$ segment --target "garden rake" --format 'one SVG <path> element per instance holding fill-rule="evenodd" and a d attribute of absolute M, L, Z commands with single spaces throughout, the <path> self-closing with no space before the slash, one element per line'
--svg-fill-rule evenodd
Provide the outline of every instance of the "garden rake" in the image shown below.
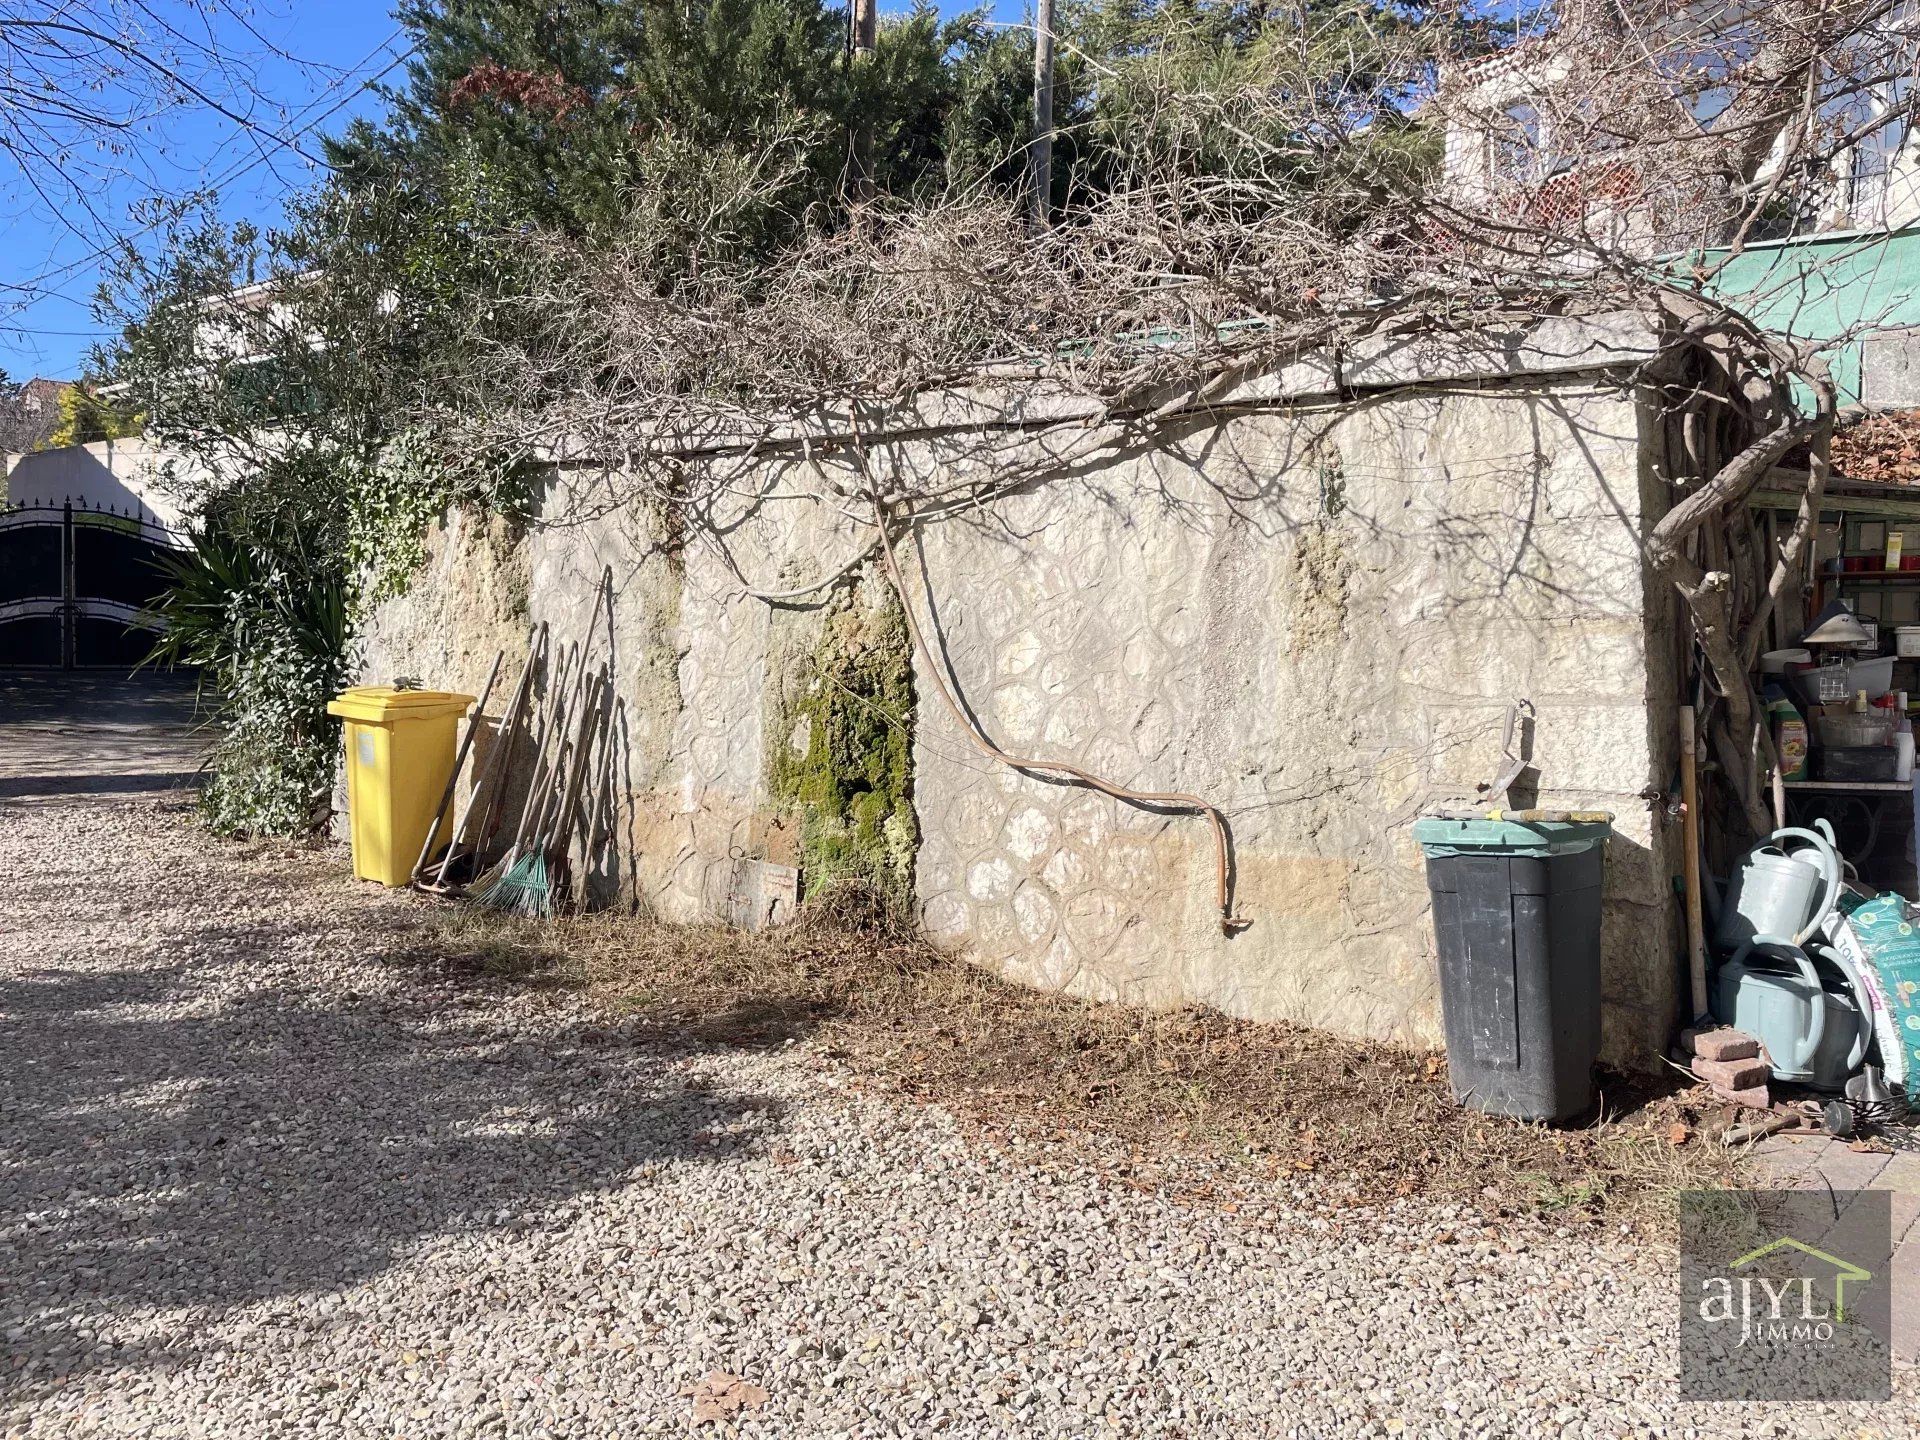
<path fill-rule="evenodd" d="M 513 843 L 482 890 L 477 884 L 473 898 L 480 903 L 509 912 L 543 917 L 552 914 L 552 888 L 548 856 L 555 829 L 564 829 L 569 809 L 575 802 L 573 773 L 598 697 L 598 675 L 590 678 L 588 656 L 593 647 L 602 610 L 607 610 L 611 634 L 611 569 L 603 574 L 585 636 L 569 657 L 578 667 L 569 669 L 555 690 L 556 704 L 548 714 L 552 721 L 552 752 L 545 753 L 546 728 L 543 722 L 543 751 Z M 569 724 L 580 729 L 582 740 L 569 743 Z"/>
<path fill-rule="evenodd" d="M 540 846 L 541 825 L 559 779 L 574 660 L 584 660 L 584 652 L 567 647 L 553 686 L 553 701 L 540 719 L 540 739 L 534 743 L 534 776 L 526 788 L 526 802 L 520 806 L 520 820 L 513 830 L 513 842 L 484 876 L 476 877 L 468 894 L 471 899 L 496 909 L 520 912 L 533 898 L 546 892 L 545 857 Z"/>
<path fill-rule="evenodd" d="M 505 712 L 497 736 L 454 823 L 445 853 L 437 862 L 418 866 L 413 885 L 422 892 L 445 896 L 459 892 L 464 877 L 480 868 L 482 858 L 497 831 L 500 806 L 513 754 L 519 743 L 533 677 L 546 655 L 548 628 L 544 621 L 530 631 L 526 661 Z M 483 806 L 478 830 L 470 834 L 475 806 Z"/>
<path fill-rule="evenodd" d="M 602 690 L 600 675 L 588 676 L 582 671 L 567 720 L 575 726 L 575 736 L 560 747 L 549 787 L 542 797 L 529 851 L 515 862 L 481 900 L 494 908 L 535 918 L 547 918 L 553 914 L 555 892 L 567 885 L 566 851 L 571 818 L 576 807 Z"/>

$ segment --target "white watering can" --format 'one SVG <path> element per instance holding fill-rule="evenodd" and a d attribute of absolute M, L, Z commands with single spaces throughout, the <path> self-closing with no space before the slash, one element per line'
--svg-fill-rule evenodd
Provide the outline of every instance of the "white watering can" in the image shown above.
<path fill-rule="evenodd" d="M 1861 1063 L 1874 1032 L 1856 970 L 1835 950 L 1819 948 L 1818 957 L 1840 973 L 1830 982 L 1807 950 L 1778 941 L 1763 939 L 1743 945 L 1720 968 L 1716 977 L 1714 1017 L 1762 1041 L 1774 1078 L 1837 1092 Z"/>
<path fill-rule="evenodd" d="M 1815 829 L 1784 828 L 1750 849 L 1735 866 L 1720 912 L 1714 941 L 1722 950 L 1731 951 L 1755 942 L 1771 940 L 1798 947 L 1818 928 L 1840 899 L 1844 876 L 1831 825 L 1823 819 L 1814 822 Z"/>

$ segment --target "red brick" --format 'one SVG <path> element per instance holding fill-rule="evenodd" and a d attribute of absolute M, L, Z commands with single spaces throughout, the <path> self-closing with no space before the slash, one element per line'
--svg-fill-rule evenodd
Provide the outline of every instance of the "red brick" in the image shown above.
<path fill-rule="evenodd" d="M 1766 1063 L 1758 1059 L 1745 1059 L 1722 1061 L 1697 1058 L 1692 1063 L 1692 1071 L 1696 1077 L 1723 1091 L 1735 1091 L 1766 1085 L 1771 1075 Z"/>
<path fill-rule="evenodd" d="M 1760 1054 L 1760 1044 L 1754 1037 L 1725 1026 L 1708 1029 L 1688 1030 L 1682 1034 L 1682 1045 L 1698 1058 L 1719 1062 L 1752 1059 Z"/>
<path fill-rule="evenodd" d="M 1763 1084 L 1751 1088 L 1732 1090 L 1723 1090 L 1716 1087 L 1714 1093 L 1723 1099 L 1750 1109 L 1765 1111 L 1771 1109 L 1771 1099 L 1769 1087 Z"/>

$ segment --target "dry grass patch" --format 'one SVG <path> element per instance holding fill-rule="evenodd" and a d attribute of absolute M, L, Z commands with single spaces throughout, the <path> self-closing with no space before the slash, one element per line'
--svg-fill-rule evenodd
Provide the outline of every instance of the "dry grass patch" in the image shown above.
<path fill-rule="evenodd" d="M 871 916 L 815 913 L 788 928 L 757 935 L 599 914 L 537 925 L 462 906 L 440 911 L 436 947 L 445 959 L 481 972 L 579 987 L 610 1008 L 709 1043 L 763 1045 L 805 1035 L 866 1079 L 945 1106 L 982 1129 L 1066 1143 L 1090 1137 L 1131 1157 L 1123 1168 L 1145 1172 L 1166 1161 L 1227 1160 L 1238 1179 L 1311 1179 L 1330 1205 L 1374 1203 L 1404 1196 L 1453 1196 L 1487 1208 L 1561 1218 L 1659 1223 L 1672 1190 L 1732 1184 L 1738 1162 L 1716 1141 L 1724 1116 L 1691 1093 L 1614 1080 L 1597 1122 L 1568 1130 L 1497 1120 L 1464 1110 L 1451 1099 L 1443 1056 L 1341 1038 L 1293 1025 L 1248 1023 L 1199 1007 L 1169 1013 L 1084 1001 L 1016 986 L 868 921 Z"/>

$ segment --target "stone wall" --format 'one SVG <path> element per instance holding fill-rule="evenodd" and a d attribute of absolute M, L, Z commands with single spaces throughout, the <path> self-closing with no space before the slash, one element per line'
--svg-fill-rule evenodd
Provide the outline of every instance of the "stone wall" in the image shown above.
<path fill-rule="evenodd" d="M 1426 890 L 1409 823 L 1426 804 L 1465 798 L 1496 772 L 1504 714 L 1516 696 L 1534 701 L 1533 753 L 1542 804 L 1608 809 L 1618 816 L 1609 881 L 1606 989 L 1613 1054 L 1659 1047 L 1676 1002 L 1668 860 L 1640 793 L 1666 776 L 1665 646 L 1651 645 L 1635 532 L 1643 509 L 1638 408 L 1615 390 L 1564 384 L 1547 391 L 1399 395 L 1329 411 L 1241 417 L 1091 477 L 1018 496 L 987 525 L 945 525 L 926 541 L 927 571 L 951 663 L 995 739 L 1014 751 L 1072 757 L 1133 788 L 1195 791 L 1224 808 L 1234 829 L 1238 912 L 1253 923 L 1231 938 L 1218 926 L 1212 840 L 1203 820 L 1158 814 L 984 764 L 940 709 L 923 704 L 916 790 L 925 838 L 917 876 L 929 930 L 1007 973 L 1043 986 L 1164 1005 L 1197 999 L 1235 1013 L 1423 1044 L 1441 1039 Z"/>
<path fill-rule="evenodd" d="M 1020 775 L 980 754 L 939 702 L 917 657 L 913 761 L 918 905 L 930 935 L 1013 978 L 1090 996 L 1171 1005 L 1190 1002 L 1423 1046 L 1441 1041 L 1426 887 L 1409 825 L 1424 805 L 1467 798 L 1496 770 L 1506 708 L 1523 695 L 1538 709 L 1532 740 L 1541 803 L 1616 812 L 1607 888 L 1605 1048 L 1617 1062 L 1650 1064 L 1679 1008 L 1673 840 L 1640 792 L 1665 786 L 1672 767 L 1672 605 L 1641 573 L 1636 538 L 1657 504 L 1637 393 L 1603 366 L 1530 374 L 1497 369 L 1358 397 L 1268 403 L 1192 426 L 1155 449 L 1049 479 L 977 512 L 924 527 L 904 555 L 917 607 L 963 700 L 1002 747 L 1082 764 L 1131 787 L 1198 792 L 1222 806 L 1233 832 L 1240 934 L 1221 932 L 1208 823 Z M 531 619 L 577 635 L 599 576 L 611 570 L 624 773 L 620 873 L 603 878 L 673 920 L 720 918 L 753 865 L 799 862 L 796 818 L 769 797 L 777 746 L 806 744 L 787 727 L 783 687 L 821 635 L 819 596 L 773 605 L 748 593 L 795 588 L 830 572 L 869 543 L 834 503 L 831 461 L 730 461 L 741 500 L 714 537 L 673 538 L 636 503 L 583 504 L 584 480 L 561 479 L 523 538 L 458 518 L 435 540 L 426 574 L 374 620 L 366 653 L 370 680 L 402 672 L 470 688 L 500 645 L 516 657 Z M 952 463 L 953 437 L 875 440 L 869 464 L 882 479 Z M 878 605 L 885 592 L 867 571 L 854 603 Z"/>

